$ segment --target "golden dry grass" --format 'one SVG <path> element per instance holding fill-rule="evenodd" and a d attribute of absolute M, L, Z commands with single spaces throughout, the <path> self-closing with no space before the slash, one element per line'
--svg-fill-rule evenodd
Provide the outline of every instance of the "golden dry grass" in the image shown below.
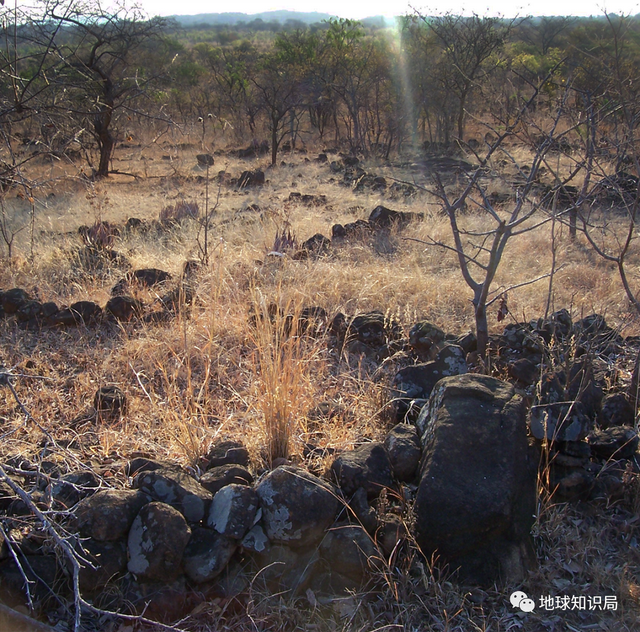
<path fill-rule="evenodd" d="M 7 389 L 0 390 L 0 427 L 3 457 L 19 455 L 42 460 L 46 430 L 59 444 L 46 446 L 46 458 L 73 470 L 79 461 L 104 465 L 142 453 L 195 467 L 213 441 L 238 437 L 249 447 L 255 464 L 269 463 L 281 455 L 301 463 L 304 443 L 345 450 L 367 437 L 380 438 L 385 430 L 384 403 L 393 365 L 379 367 L 360 357 L 329 350 L 324 341 L 305 340 L 296 347 L 273 341 L 283 323 L 251 327 L 251 308 L 263 315 L 272 301 L 298 312 L 303 306 L 322 306 L 330 315 L 379 310 L 398 320 L 406 331 L 417 321 L 426 318 L 450 333 L 463 333 L 473 327 L 472 294 L 463 281 L 454 255 L 429 242 L 452 244 L 448 224 L 434 197 L 423 191 L 408 199 L 392 200 L 380 193 L 357 193 L 338 184 L 339 176 L 301 154 L 283 155 L 286 165 L 267 169 L 268 184 L 257 190 L 239 191 L 223 186 L 215 215 L 209 264 L 198 273 L 194 305 L 166 324 L 144 325 L 138 322 L 63 330 L 24 330 L 10 320 L 0 324 L 0 365 L 47 380 L 16 379 L 14 388 L 41 428 L 24 419 Z M 637 526 L 626 515 L 638 509 L 638 491 L 620 510 L 544 506 L 535 529 L 541 567 L 528 584 L 537 597 L 563 585 L 576 592 L 618 595 L 621 611 L 583 620 L 542 614 L 525 619 L 513 612 L 503 591 L 469 591 L 448 581 L 417 561 L 391 564 L 380 586 L 370 593 L 325 603 L 257 595 L 231 606 L 213 601 L 191 618 L 191 629 L 328 630 L 538 630 L 573 629 L 633 630 L 640 614 L 637 547 L 629 552 L 631 532 L 637 536 Z M 42 299 L 64 304 L 90 299 L 104 305 L 124 271 L 113 265 L 96 274 L 85 272 L 78 263 L 78 226 L 102 219 L 122 225 L 130 216 L 152 221 L 166 204 L 195 199 L 204 208 L 203 171 L 194 166 L 199 147 L 181 151 L 176 144 L 160 148 L 138 148 L 115 163 L 123 171 L 146 172 L 150 179 L 117 178 L 88 190 L 77 182 L 60 181 L 54 198 L 47 197 L 53 185 L 43 188 L 35 223 L 34 259 L 30 259 L 29 231 L 19 233 L 15 259 L 0 267 L 0 288 L 23 287 Z M 564 227 L 555 226 L 556 272 L 550 309 L 568 308 L 576 318 L 596 311 L 626 335 L 640 332 L 638 315 L 629 307 L 614 268 L 597 257 L 582 238 L 571 241 Z M 277 231 L 289 225 L 300 243 L 318 231 L 330 236 L 331 225 L 363 218 L 380 202 L 396 210 L 425 213 L 425 219 L 382 244 L 354 243 L 335 250 L 330 256 L 302 261 L 267 256 Z M 191 220 L 167 230 L 121 234 L 114 247 L 136 268 L 158 267 L 179 277 L 184 261 L 198 256 L 197 225 Z M 552 248 L 551 223 L 510 241 L 493 288 L 497 292 L 550 272 Z M 121 387 L 129 398 L 128 412 L 118 421 L 69 424 L 90 407 L 95 390 L 106 383 Z M 523 321 L 544 315 L 550 293 L 547 279 L 509 292 L 510 320 Z M 288 200 L 290 191 L 327 195 L 327 204 L 311 207 Z M 216 165 L 233 175 L 262 163 L 217 157 Z M 340 413 L 319 423 L 307 417 L 319 401 L 330 402 Z M 270 432 L 280 426 L 288 432 L 277 454 L 265 452 Z M 466 228 L 483 228 L 485 219 L 471 210 L 463 221 Z M 158 299 L 153 290 L 135 289 L 136 295 L 150 305 Z M 635 244 L 628 263 L 635 283 L 639 254 Z M 502 330 L 494 304 L 489 316 L 492 333 Z M 163 153 L 179 156 L 170 163 L 160 160 Z M 23 199 L 7 201 L 24 211 Z M 107 476 L 120 477 L 115 467 Z"/>

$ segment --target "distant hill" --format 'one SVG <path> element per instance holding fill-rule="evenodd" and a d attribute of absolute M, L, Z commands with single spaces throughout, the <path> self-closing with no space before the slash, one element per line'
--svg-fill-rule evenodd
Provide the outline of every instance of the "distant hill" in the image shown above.
<path fill-rule="evenodd" d="M 254 14 L 234 13 L 230 12 L 226 13 L 207 13 L 192 15 L 177 15 L 171 16 L 180 26 L 188 27 L 200 24 L 223 25 L 230 25 L 249 22 L 259 19 L 265 22 L 273 22 L 284 23 L 290 20 L 300 21 L 306 24 L 312 24 L 327 20 L 332 17 L 337 17 L 327 13 L 311 12 L 301 12 L 285 10 L 278 10 Z"/>

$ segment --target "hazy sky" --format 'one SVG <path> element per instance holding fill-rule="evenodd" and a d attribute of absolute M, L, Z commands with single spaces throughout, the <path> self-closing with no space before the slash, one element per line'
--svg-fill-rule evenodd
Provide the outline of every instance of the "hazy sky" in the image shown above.
<path fill-rule="evenodd" d="M 207 0 L 138 0 L 150 15 L 163 15 L 232 12 L 254 13 L 280 9 L 303 11 L 315 11 L 337 15 L 343 17 L 360 19 L 368 16 L 379 15 L 392 16 L 412 12 L 412 7 L 420 9 L 424 13 L 451 11 L 458 14 L 474 12 L 480 15 L 502 15 L 506 17 L 530 15 L 602 15 L 604 11 L 628 14 L 640 13 L 640 0 L 634 0 L 550 0 L 441 0 L 427 4 L 419 1 L 401 0 L 237 0 L 231 2 L 219 2 Z"/>

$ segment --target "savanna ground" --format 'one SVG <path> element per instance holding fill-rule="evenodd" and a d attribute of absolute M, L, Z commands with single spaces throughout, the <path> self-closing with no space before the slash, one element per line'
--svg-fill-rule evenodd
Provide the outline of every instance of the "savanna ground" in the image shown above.
<path fill-rule="evenodd" d="M 356 192 L 340 184 L 341 176 L 315 160 L 320 149 L 282 154 L 283 164 L 266 169 L 267 159 L 242 160 L 217 150 L 207 186 L 207 171 L 195 161 L 203 149 L 199 139 L 176 137 L 175 142 L 131 143 L 117 151 L 113 168 L 139 177 L 116 175 L 95 184 L 80 179 L 74 166 L 34 160 L 31 176 L 48 183 L 35 193 L 33 223 L 30 200 L 8 192 L 3 204 L 17 226 L 25 225 L 0 269 L 0 288 L 22 287 L 40 300 L 66 304 L 85 299 L 104 305 L 125 270 L 114 265 L 89 272 L 80 264 L 78 227 L 103 219 L 122 227 L 129 217 L 156 221 L 162 208 L 184 201 L 197 201 L 200 210 L 216 207 L 209 237 L 210 258 L 198 273 L 194 305 L 167 323 L 148 325 L 138 322 L 66 329 L 25 330 L 11 320 L 0 323 L 0 364 L 25 377 L 14 379 L 16 394 L 33 419 L 26 419 L 8 388 L 0 390 L 1 453 L 4 460 L 20 455 L 36 463 L 46 459 L 72 470 L 80 460 L 100 470 L 107 485 L 126 483 L 117 465 L 139 453 L 195 467 L 211 443 L 221 439 L 241 439 L 250 449 L 256 470 L 265 465 L 265 404 L 277 389 L 290 409 L 290 459 L 318 471 L 328 464 L 303 458 L 304 443 L 343 451 L 367 439 L 379 439 L 389 427 L 388 387 L 396 365 L 393 358 L 380 364 L 345 351 L 330 350 L 322 338 L 301 348 L 292 371 L 282 371 L 270 383 L 262 372 L 267 350 L 249 323 L 251 310 L 269 303 L 323 307 L 330 316 L 380 310 L 408 330 L 418 320 L 429 320 L 447 332 L 461 334 L 474 327 L 471 293 L 462 278 L 455 254 L 429 242 L 451 243 L 449 224 L 436 199 L 423 189 L 408 197 L 373 191 Z M 640 628 L 640 486 L 632 473 L 624 499 L 612 504 L 558 504 L 541 494 L 534 534 L 539 566 L 522 585 L 482 590 L 458 585 L 413 552 L 412 547 L 389 560 L 387 571 L 366 592 L 329 600 L 310 594 L 265 596 L 249 588 L 236 597 L 208 601 L 174 627 L 187 630 L 532 630 L 636 630 Z M 498 302 L 490 308 L 490 332 L 499 333 L 506 323 L 527 321 L 566 307 L 575 319 L 598 312 L 624 336 L 640 333 L 640 318 L 628 304 L 614 267 L 598 257 L 580 235 L 572 242 L 564 225 L 549 224 L 510 241 L 494 284 L 495 292 L 544 276 L 551 270 L 554 247 L 557 267 L 550 293 L 548 277 L 508 292 L 509 317 L 497 323 Z M 289 228 L 299 243 L 319 232 L 330 237 L 332 224 L 365 219 L 379 203 L 398 211 L 422 212 L 425 218 L 380 244 L 355 241 L 333 250 L 329 256 L 299 261 L 270 255 L 276 235 Z M 201 258 L 202 232 L 197 220 L 185 219 L 169 228 L 122 232 L 113 245 L 135 268 L 165 269 L 178 279 L 185 261 Z M 119 386 L 128 395 L 129 409 L 119 422 L 70 423 L 90 407 L 97 387 L 108 384 Z M 544 595 L 612 595 L 617 597 L 617 611 L 542 610 L 537 601 Z M 391 164 L 371 159 L 363 167 L 370 173 L 428 186 L 424 174 L 398 162 Z M 219 170 L 235 178 L 245 169 L 265 168 L 265 186 L 240 190 L 220 182 Z M 536 599 L 536 610 L 528 615 L 511 607 L 508 596 L 517 588 Z M 341 412 L 318 422 L 311 413 L 319 402 L 330 402 Z M 289 199 L 290 192 L 326 196 L 326 203 L 309 206 Z M 638 247 L 634 245 L 629 257 L 632 282 L 637 282 Z M 151 290 L 133 289 L 148 306 L 159 297 Z M 483 216 L 470 209 L 464 221 L 482 227 Z M 133 624 L 124 622 L 109 629 L 131 630 Z M 628 367 L 619 367 L 623 380 L 629 378 Z"/>

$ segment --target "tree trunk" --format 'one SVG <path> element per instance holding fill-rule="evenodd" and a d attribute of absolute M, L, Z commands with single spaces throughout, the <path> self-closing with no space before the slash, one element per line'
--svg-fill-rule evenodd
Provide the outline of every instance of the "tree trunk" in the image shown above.
<path fill-rule="evenodd" d="M 271 164 L 275 165 L 277 160 L 278 144 L 278 125 L 277 121 L 272 118 L 271 143 Z"/>
<path fill-rule="evenodd" d="M 479 301 L 475 308 L 476 333 L 477 339 L 477 349 L 478 353 L 481 358 L 486 358 L 488 343 L 488 327 L 485 301 Z"/>
<path fill-rule="evenodd" d="M 110 131 L 111 115 L 111 108 L 102 111 L 96 114 L 94 122 L 94 128 L 98 143 L 100 155 L 98 168 L 95 173 L 95 177 L 100 178 L 109 176 L 110 163 L 115 144 L 115 141 Z"/>
<path fill-rule="evenodd" d="M 577 236 L 577 224 L 578 210 L 575 208 L 570 210 L 569 217 L 569 224 L 570 236 L 571 240 L 575 240 Z"/>

